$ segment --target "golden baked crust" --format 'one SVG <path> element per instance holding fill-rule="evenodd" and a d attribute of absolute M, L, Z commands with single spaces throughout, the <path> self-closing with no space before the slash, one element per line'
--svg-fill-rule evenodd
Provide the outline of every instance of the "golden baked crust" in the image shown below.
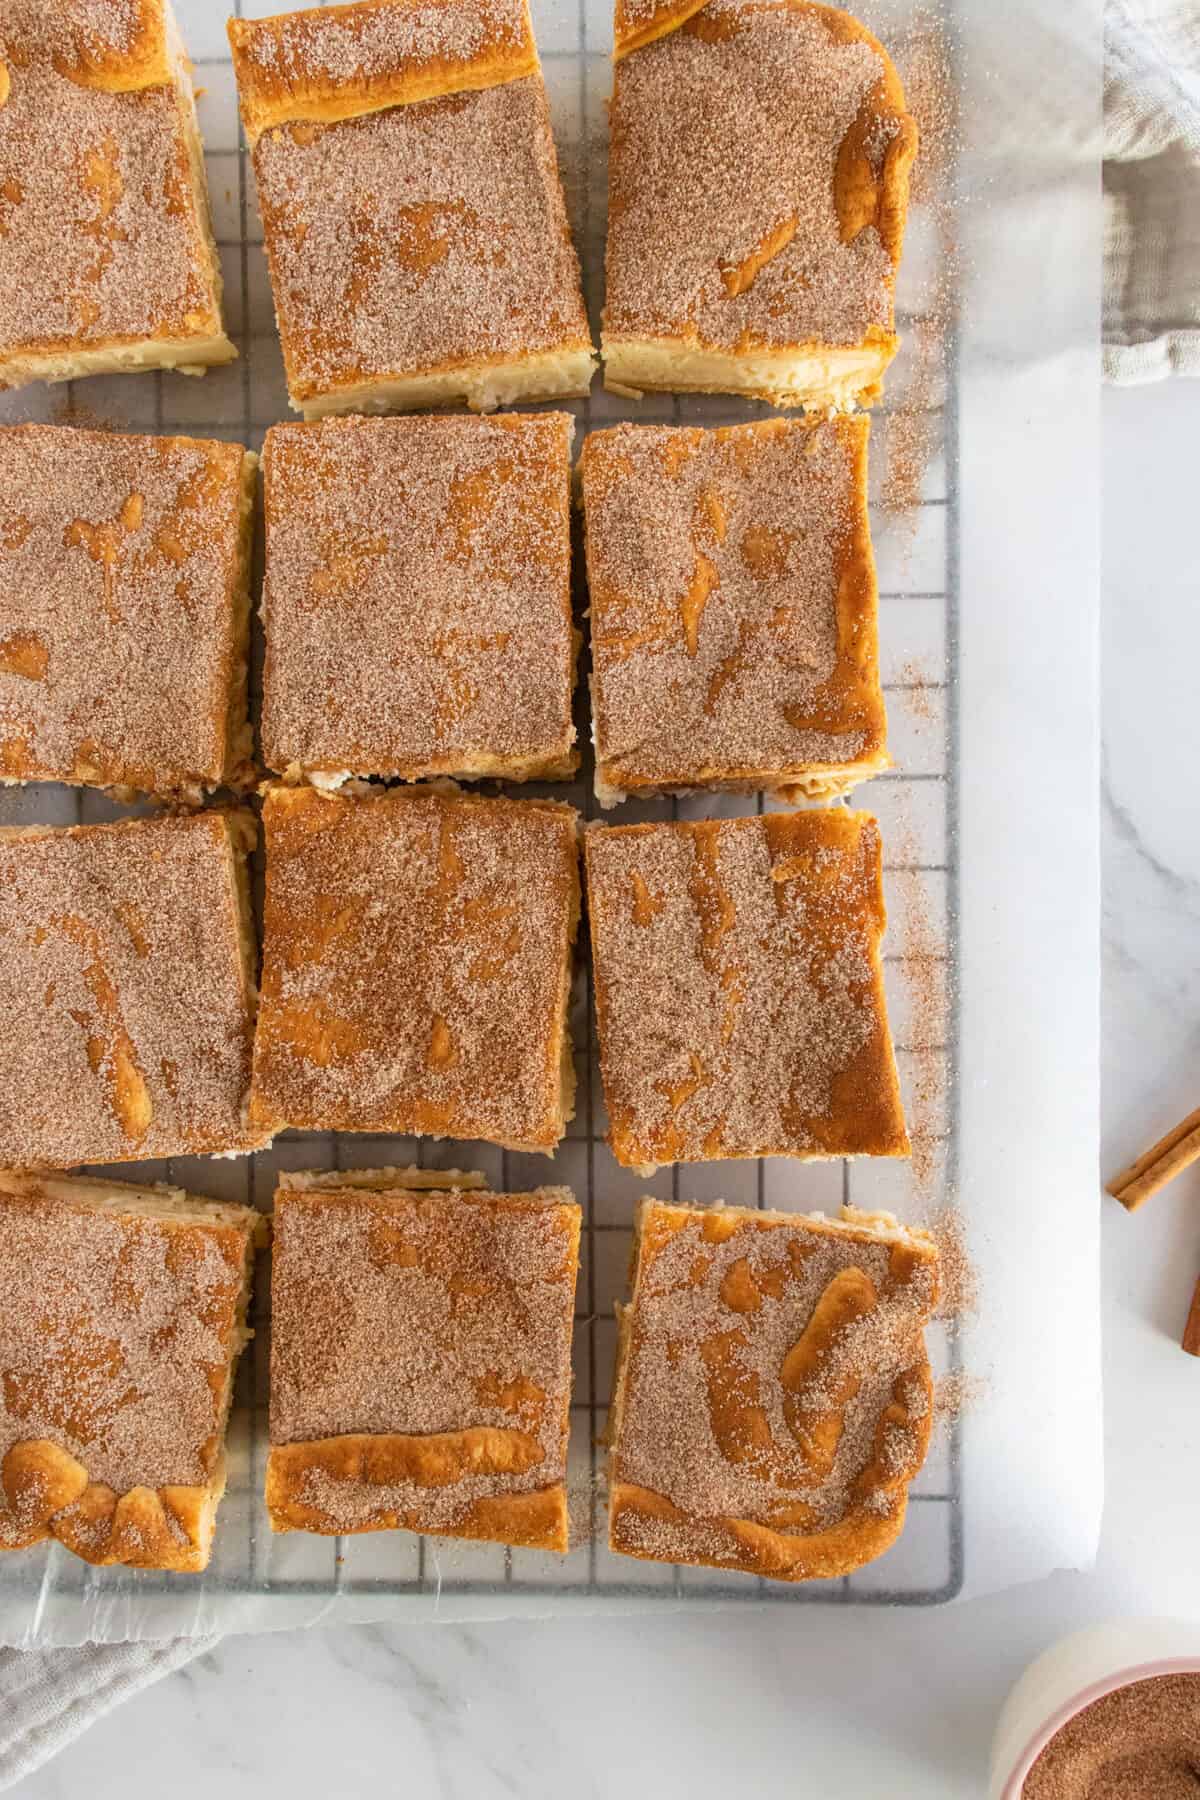
<path fill-rule="evenodd" d="M 6 1302 L 0 1310 L 0 1550 L 18 1550 L 52 1537 L 88 1562 L 180 1571 L 202 1571 L 208 1561 L 216 1510 L 225 1485 L 224 1436 L 236 1361 L 247 1335 L 244 1324 L 255 1242 L 264 1222 L 248 1208 L 200 1202 L 176 1189 L 0 1173 L 0 1261 Z"/>
<path fill-rule="evenodd" d="M 523 400 L 585 394 L 595 367 L 577 263 L 566 219 L 546 98 L 524 0 L 378 0 L 370 6 L 322 9 L 273 21 L 231 26 L 292 405 L 311 419 L 336 412 L 392 411 L 465 401 L 474 411 Z"/>
<path fill-rule="evenodd" d="M 724 1208 L 709 1210 L 645 1200 L 641 1205 L 630 1306 L 619 1310 L 620 1342 L 610 1422 L 610 1541 L 613 1551 L 644 1558 L 731 1569 L 787 1581 L 846 1575 L 885 1552 L 903 1530 L 909 1485 L 925 1460 L 932 1420 L 932 1383 L 922 1335 L 937 1296 L 938 1258 L 932 1240 L 885 1217 L 844 1210 L 837 1221 Z"/>
<path fill-rule="evenodd" d="M 893 295 L 917 136 L 897 73 L 879 42 L 848 14 L 804 0 L 710 0 L 698 9 L 627 5 L 618 10 L 617 64 L 613 99 L 606 313 L 602 344 L 607 382 L 618 387 L 743 391 L 782 404 L 838 405 L 874 399 L 895 346 Z M 776 122 L 770 133 L 760 130 L 763 116 Z"/>
<path fill-rule="evenodd" d="M 254 1011 L 254 932 L 244 865 L 257 830 L 249 814 L 215 811 L 187 816 L 152 817 L 96 827 L 0 829 L 0 1068 L 0 1167 L 47 1168 L 249 1150 L 268 1142 L 270 1134 L 246 1124 Z"/>
<path fill-rule="evenodd" d="M 86 6 L 67 0 L 59 7 L 58 38 L 53 47 L 53 61 L 58 72 L 80 86 L 105 92 L 128 93 L 167 83 L 173 78 L 167 28 L 167 10 L 160 0 L 101 0 L 100 6 Z"/>
<path fill-rule="evenodd" d="M 706 430 L 625 424 L 587 437 L 581 460 L 591 621 L 597 792 L 604 804 L 630 796 L 697 787 L 771 791 L 788 800 L 833 798 L 888 766 L 886 719 L 877 661 L 877 591 L 867 512 L 867 418 L 842 416 L 825 421 L 774 421 Z"/>
<path fill-rule="evenodd" d="M 266 552 L 262 734 L 264 761 L 288 777 L 334 787 L 350 773 L 411 780 L 440 775 L 528 780 L 566 778 L 579 765 L 571 710 L 577 637 L 572 624 L 570 580 L 571 416 L 553 413 L 472 418 L 350 419 L 274 427 L 264 445 Z"/>
<path fill-rule="evenodd" d="M 128 436 L 29 423 L 0 432 L 0 782 L 59 781 L 137 791 L 194 803 L 222 784 L 245 788 L 253 779 L 247 709 L 247 654 L 252 504 L 257 459 L 237 444 L 175 437 Z"/>
<path fill-rule="evenodd" d="M 458 0 L 358 0 L 357 4 L 329 6 L 252 21 L 230 19 L 228 29 L 247 139 L 252 147 L 267 128 L 298 121 L 329 123 L 457 92 L 476 90 L 535 74 L 540 67 L 526 0 L 477 0 L 468 8 Z"/>
<path fill-rule="evenodd" d="M 572 1320 L 581 1214 L 567 1189 L 546 1189 L 523 1195 L 354 1186 L 352 1173 L 332 1189 L 283 1187 L 276 1193 L 273 1267 L 270 1438 L 265 1494 L 272 1527 L 334 1534 L 398 1528 L 565 1552 L 568 1540 L 566 1473 Z"/>
<path fill-rule="evenodd" d="M 50 7 L 37 0 L 8 0 L 0 25 L 0 387 L 125 369 L 175 367 L 192 374 L 236 356 L 220 320 L 221 278 L 209 218 L 203 159 L 186 57 L 165 0 L 67 0 Z"/>
<path fill-rule="evenodd" d="M 579 908 L 575 811 L 555 803 L 478 798 L 440 789 L 391 790 L 367 797 L 276 786 L 263 804 L 267 854 L 262 995 L 255 1047 L 250 1119 L 258 1125 L 484 1139 L 524 1150 L 553 1151 L 573 1110 L 573 1065 L 567 1020 L 572 948 Z"/>
<path fill-rule="evenodd" d="M 909 1151 L 884 995 L 880 946 L 885 923 L 879 830 L 869 815 L 838 809 L 694 823 L 589 828 L 584 837 L 601 1067 L 614 1152 L 619 1162 L 647 1171 L 666 1163 L 777 1155 L 811 1159 L 852 1155 L 905 1156 Z"/>
<path fill-rule="evenodd" d="M 616 0 L 614 12 L 614 60 L 618 60 L 632 51 L 658 39 L 677 29 L 705 5 L 708 0 Z"/>

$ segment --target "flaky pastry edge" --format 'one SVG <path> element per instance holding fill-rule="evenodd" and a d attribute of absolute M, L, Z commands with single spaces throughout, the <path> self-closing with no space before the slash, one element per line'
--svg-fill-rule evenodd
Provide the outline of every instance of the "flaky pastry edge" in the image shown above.
<path fill-rule="evenodd" d="M 644 1195 L 636 1211 L 630 1261 L 631 1295 L 628 1303 L 615 1305 L 618 1335 L 611 1404 L 603 1438 L 608 1450 L 609 1492 L 609 1548 L 615 1553 L 653 1562 L 665 1560 L 619 1539 L 624 1517 L 670 1522 L 728 1536 L 728 1555 L 696 1553 L 687 1563 L 793 1582 L 847 1575 L 882 1556 L 901 1536 L 906 1520 L 909 1487 L 926 1460 L 933 1422 L 933 1382 L 927 1354 L 896 1377 L 891 1402 L 881 1415 L 875 1433 L 875 1455 L 855 1484 L 856 1498 L 845 1518 L 824 1530 L 806 1533 L 779 1531 L 755 1521 L 735 1518 L 696 1519 L 653 1490 L 615 1479 L 615 1470 L 629 1374 L 637 1293 L 643 1270 L 641 1240 L 646 1217 L 651 1208 L 693 1216 L 699 1210 L 727 1213 L 761 1222 L 797 1223 L 797 1215 L 730 1207 L 719 1203 L 711 1209 L 673 1206 Z M 924 1260 L 938 1261 L 936 1242 L 927 1231 L 902 1225 L 892 1214 L 841 1207 L 836 1216 L 817 1213 L 798 1215 L 800 1222 L 826 1236 L 848 1236 L 855 1242 L 910 1246 Z M 885 1465 L 879 1450 L 886 1425 L 899 1425 L 914 1433 L 915 1453 L 900 1467 Z M 921 1391 L 915 1415 L 901 1396 L 904 1386 L 915 1381 Z M 872 1495 L 885 1495 L 890 1509 L 882 1514 L 868 1507 Z"/>
<path fill-rule="evenodd" d="M 343 30 L 353 33 L 357 23 L 386 10 L 401 10 L 407 0 L 357 0 L 353 3 L 252 20 L 230 19 L 227 25 L 247 141 L 252 149 L 265 131 L 287 123 L 331 124 L 398 106 L 502 84 L 537 73 L 540 67 L 527 2 L 521 0 L 518 32 L 507 29 L 502 7 L 486 0 L 473 0 L 482 25 L 478 47 L 464 55 L 430 53 L 401 59 L 390 69 L 346 74 L 332 67 L 321 51 L 321 35 Z M 421 0 L 425 7 L 461 8 L 465 0 Z"/>
<path fill-rule="evenodd" d="M 224 1444 L 239 1356 L 253 1334 L 246 1324 L 255 1250 L 267 1241 L 267 1221 L 252 1209 L 224 1202 L 207 1202 L 167 1183 L 142 1186 L 82 1176 L 56 1178 L 0 1171 L 0 1195 L 40 1197 L 104 1214 L 132 1214 L 168 1225 L 219 1225 L 245 1231 L 242 1282 L 214 1437 L 220 1445 L 208 1483 L 134 1487 L 120 1494 L 106 1484 L 92 1481 L 84 1464 L 51 1439 L 22 1439 L 11 1445 L 0 1465 L 0 1553 L 18 1551 L 53 1538 L 89 1564 L 186 1573 L 202 1572 L 209 1562 L 217 1509 L 225 1490 L 227 1471 Z"/>

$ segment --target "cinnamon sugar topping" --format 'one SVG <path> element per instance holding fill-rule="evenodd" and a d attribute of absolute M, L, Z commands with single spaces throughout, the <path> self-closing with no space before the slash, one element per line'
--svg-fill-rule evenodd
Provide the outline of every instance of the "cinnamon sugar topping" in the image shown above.
<path fill-rule="evenodd" d="M 782 786 L 790 775 L 884 762 L 885 721 L 875 655 L 876 599 L 865 507 L 866 420 L 844 418 L 817 424 L 769 423 L 705 431 L 626 425 L 588 437 L 583 459 L 599 772 L 605 786 L 624 789 L 742 780 L 751 786 Z"/>
<path fill-rule="evenodd" d="M 612 117 L 610 224 L 607 253 L 607 330 L 617 336 L 695 335 L 702 343 L 741 351 L 753 346 L 858 345 L 871 333 L 891 330 L 893 260 L 873 222 L 848 235 L 839 216 L 834 177 L 839 150 L 860 115 L 867 124 L 886 65 L 872 43 L 835 36 L 816 8 L 765 7 L 750 0 L 710 0 L 685 25 L 623 58 L 616 67 Z M 891 125 L 886 110 L 878 118 L 874 154 L 881 159 Z"/>
<path fill-rule="evenodd" d="M 617 1400 L 611 1478 L 615 1494 L 613 1547 L 657 1558 L 757 1567 L 754 1526 L 819 1544 L 819 1534 L 856 1521 L 866 1544 L 874 1522 L 902 1516 L 907 1482 L 922 1462 L 930 1430 L 930 1376 L 922 1337 L 937 1291 L 937 1252 L 918 1236 L 721 1208 L 710 1211 L 644 1203 L 634 1296 L 626 1321 L 628 1344 Z"/>
<path fill-rule="evenodd" d="M 58 830 L 0 832 L 0 1058 L 0 1166 L 29 1168 L 137 1160 L 251 1148 L 255 1142 L 242 1120 L 249 1079 L 252 1006 L 243 960 L 235 859 L 224 815 L 212 813 Z"/>
<path fill-rule="evenodd" d="M 878 830 L 866 815 L 837 810 L 693 824 L 590 829 L 585 839 L 601 1059 L 613 1147 L 619 1161 L 636 1166 L 734 1156 L 908 1153 L 883 995 L 879 951 L 883 921 Z"/>
<path fill-rule="evenodd" d="M 132 49 L 143 26 L 143 16 L 147 8 L 147 0 L 70 0 L 69 6 L 62 8 L 57 17 L 53 8 L 40 7 L 39 29 L 57 49 L 71 42 L 83 42 L 94 57 L 115 53 L 126 54 Z M 69 24 L 64 17 L 69 13 Z"/>
<path fill-rule="evenodd" d="M 920 132 L 921 154 L 913 169 L 912 197 L 935 236 L 937 253 L 926 270 L 909 284 L 908 306 L 915 315 L 908 328 L 909 365 L 904 382 L 898 385 L 883 441 L 883 478 L 879 495 L 884 512 L 914 529 L 926 488 L 927 472 L 944 445 L 944 400 L 948 384 L 948 348 L 964 272 L 955 219 L 956 159 L 959 151 L 958 90 L 952 67 L 947 0 L 919 0 L 891 46 L 903 79 L 908 106 Z"/>
<path fill-rule="evenodd" d="M 220 1450 L 228 1370 L 240 1346 L 237 1322 L 252 1214 L 244 1224 L 179 1222 L 41 1196 L 0 1194 L 0 1463 L 12 1444 L 47 1439 L 79 1459 L 91 1480 L 123 1494 L 136 1486 L 204 1485 L 212 1475 Z"/>
<path fill-rule="evenodd" d="M 346 386 L 590 344 L 575 253 L 570 241 L 541 76 L 535 75 L 473 92 L 456 93 L 325 126 L 295 123 L 268 130 L 255 148 L 255 166 L 291 393 L 297 402 Z"/>
<path fill-rule="evenodd" d="M 550 1151 L 565 1129 L 563 1071 L 571 1055 L 566 1029 L 570 953 L 578 907 L 574 811 L 551 803 L 475 799 L 448 793 L 394 791 L 372 798 L 334 798 L 309 789 L 273 788 L 264 803 L 267 855 L 263 991 L 255 1058 L 254 1116 L 309 1129 L 349 1129 L 479 1138 Z"/>
<path fill-rule="evenodd" d="M 408 0 L 402 4 L 381 0 L 374 5 L 320 7 L 252 24 L 240 37 L 239 45 L 249 62 L 292 88 L 319 81 L 360 84 L 413 63 L 459 64 L 467 62 L 485 46 L 519 45 L 527 38 L 524 0 L 490 0 L 484 5 L 458 3 L 454 0 Z"/>
<path fill-rule="evenodd" d="M 340 1187 L 336 1192 L 283 1190 L 277 1195 L 272 1287 L 271 1444 L 279 1446 L 358 1433 L 432 1438 L 444 1433 L 493 1433 L 515 1447 L 510 1470 L 467 1469 L 455 1478 L 358 1483 L 313 1467 L 303 1479 L 302 1500 L 350 1531 L 386 1510 L 422 1529 L 450 1531 L 479 1499 L 532 1492 L 565 1482 L 571 1338 L 579 1214 L 567 1189 L 544 1189 L 520 1196 L 437 1192 L 373 1192 Z"/>
<path fill-rule="evenodd" d="M 101 58 L 128 50 L 138 25 L 132 4 L 59 7 L 40 0 L 7 0 L 0 21 L 0 63 L 7 71 L 9 91 L 0 114 L 0 383 L 6 358 L 19 353 L 51 352 L 155 338 L 209 337 L 220 331 L 217 280 L 194 193 L 182 98 L 173 85 L 149 86 L 134 92 L 109 92 L 68 77 L 83 56 Z"/>
<path fill-rule="evenodd" d="M 1046 1745 L 1025 1778 L 1021 1791 L 1024 1800 L 1192 1800 L 1200 1784 L 1200 1674 L 1190 1671 L 1134 1681 L 1095 1700 L 1069 1720 Z"/>
<path fill-rule="evenodd" d="M 263 734 L 265 760 L 274 768 L 414 777 L 428 773 L 567 774 L 574 765 L 571 702 L 574 654 L 569 575 L 570 417 L 550 414 L 524 417 L 351 420 L 277 427 L 268 434 L 265 453 L 267 536 Z"/>
<path fill-rule="evenodd" d="M 54 779 L 126 785 L 149 792 L 197 794 L 236 773 L 250 746 L 237 729 L 245 714 L 245 630 L 244 453 L 238 445 L 175 438 L 127 437 L 54 426 L 29 425 L 0 430 L 0 619 L 0 778 Z"/>

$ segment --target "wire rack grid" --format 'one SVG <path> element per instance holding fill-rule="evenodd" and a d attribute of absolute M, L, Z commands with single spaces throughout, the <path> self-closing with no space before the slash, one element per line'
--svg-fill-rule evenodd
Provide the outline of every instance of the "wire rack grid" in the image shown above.
<path fill-rule="evenodd" d="M 131 1166 L 126 1174 L 269 1209 L 278 1171 L 403 1163 L 478 1168 L 501 1190 L 563 1182 L 584 1202 L 584 1226 L 576 1317 L 569 1478 L 580 1541 L 567 1557 L 393 1533 L 334 1539 L 270 1533 L 261 1499 L 266 1460 L 269 1347 L 269 1256 L 261 1259 L 251 1317 L 256 1336 L 242 1363 L 229 1432 L 230 1479 L 207 1573 L 185 1578 L 84 1566 L 55 1544 L 8 1560 L 0 1573 L 0 1613 L 13 1606 L 35 1640 L 42 1621 L 75 1619 L 75 1636 L 137 1636 L 157 1602 L 174 1629 L 188 1629 L 180 1583 L 194 1592 L 191 1630 L 221 1630 L 228 1602 L 256 1598 L 255 1623 L 292 1622 L 361 1603 L 375 1615 L 553 1612 L 564 1605 L 627 1610 L 662 1606 L 770 1604 L 931 1605 L 951 1599 L 963 1585 L 963 1509 L 956 1427 L 936 1444 L 911 1493 L 907 1528 L 893 1551 L 851 1577 L 791 1586 L 720 1571 L 673 1567 L 614 1556 L 606 1549 L 602 1438 L 616 1346 L 613 1302 L 625 1292 L 634 1205 L 641 1194 L 808 1212 L 851 1204 L 919 1220 L 950 1204 L 956 1187 L 957 1117 L 955 670 L 958 524 L 955 353 L 949 333 L 943 391 L 921 394 L 933 443 L 918 509 L 899 521 L 872 507 L 879 578 L 881 655 L 895 768 L 854 797 L 881 821 L 890 927 L 885 960 L 889 1005 L 916 1155 L 913 1164 L 730 1162 L 663 1169 L 650 1182 L 618 1167 L 607 1146 L 588 973 L 580 968 L 572 1003 L 580 1110 L 552 1163 L 485 1145 L 289 1132 L 268 1151 L 244 1160 L 184 1159 Z M 240 127 L 222 12 L 204 0 L 175 0 L 198 83 L 213 215 L 238 361 L 197 381 L 164 374 L 94 379 L 70 390 L 67 407 L 118 428 L 220 437 L 259 449 L 266 428 L 290 416 L 249 157 Z M 612 72 L 607 0 L 533 0 L 564 183 L 594 327 L 602 300 L 606 188 L 605 119 Z M 770 414 L 770 409 L 726 398 L 656 396 L 631 404 L 596 385 L 589 399 L 571 404 L 578 433 L 622 419 L 716 425 Z M 4 823 L 98 821 L 130 813 L 100 794 L 44 786 L 0 792 Z M 872 493 L 876 499 L 890 421 L 926 387 L 907 342 L 890 372 L 888 401 L 873 412 Z M 699 801 L 658 800 L 621 807 L 621 821 L 745 812 L 744 798 Z M 0 405 L 0 418 L 55 417 L 62 403 L 26 390 Z M 596 816 L 588 755 L 576 785 L 514 790 L 555 795 Z M 937 253 L 918 208 L 911 214 L 906 271 Z M 936 1324 L 930 1333 L 935 1376 L 958 1364 L 953 1334 Z M 589 745 L 586 666 L 580 678 L 579 739 Z M 238 17 L 274 12 L 276 0 L 235 0 Z M 252 661 L 256 686 L 262 651 L 256 622 Z M 908 0 L 880 0 L 902 21 Z M 922 322 L 901 312 L 901 332 Z"/>

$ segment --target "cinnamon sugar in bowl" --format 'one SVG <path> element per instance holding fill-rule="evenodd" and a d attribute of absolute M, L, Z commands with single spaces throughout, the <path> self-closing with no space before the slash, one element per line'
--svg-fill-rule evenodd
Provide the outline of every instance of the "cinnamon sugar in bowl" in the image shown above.
<path fill-rule="evenodd" d="M 993 1744 L 989 1800 L 1188 1800 L 1200 1794 L 1200 1625 L 1180 1620 L 1146 1619 L 1110 1623 L 1079 1632 L 1050 1648 L 1027 1669 L 1004 1703 Z"/>

